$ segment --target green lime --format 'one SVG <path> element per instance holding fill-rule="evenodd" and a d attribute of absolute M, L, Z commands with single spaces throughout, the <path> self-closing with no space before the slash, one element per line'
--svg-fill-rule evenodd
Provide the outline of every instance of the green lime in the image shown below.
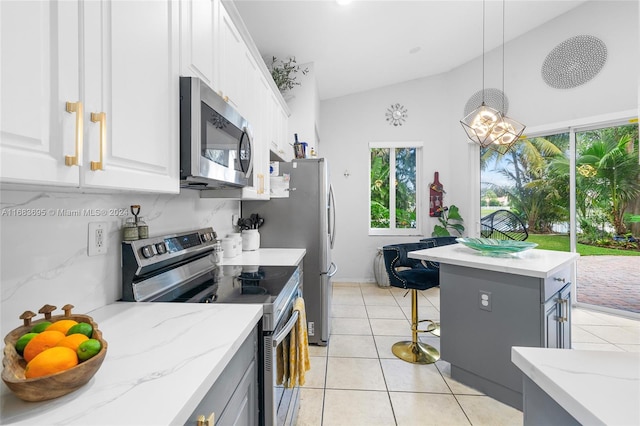
<path fill-rule="evenodd" d="M 85 323 L 81 322 L 69 328 L 69 329 L 66 334 L 68 336 L 74 334 L 82 334 L 90 338 L 92 337 L 93 332 L 93 328 L 89 323 Z"/>
<path fill-rule="evenodd" d="M 31 332 L 25 334 L 18 339 L 15 344 L 15 348 L 18 353 L 22 356 L 25 347 L 33 337 L 37 336 L 40 333 Z"/>
<path fill-rule="evenodd" d="M 43 331 L 49 326 L 52 324 L 50 321 L 44 321 L 42 322 L 37 324 L 32 327 L 31 332 L 35 333 L 39 333 Z"/>
<path fill-rule="evenodd" d="M 81 343 L 78 347 L 77 352 L 78 358 L 81 362 L 89 359 L 99 353 L 102 347 L 100 341 L 96 339 L 90 339 Z"/>

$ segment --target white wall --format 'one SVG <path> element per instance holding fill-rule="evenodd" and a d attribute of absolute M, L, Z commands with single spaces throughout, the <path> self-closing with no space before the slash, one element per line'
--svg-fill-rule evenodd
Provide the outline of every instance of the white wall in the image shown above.
<path fill-rule="evenodd" d="M 472 183 L 479 180 L 478 147 L 468 144 L 460 123 L 467 100 L 482 87 L 482 62 L 480 58 L 445 74 L 321 102 L 322 155 L 329 160 L 339 214 L 337 220 L 338 233 L 333 255 L 340 268 L 334 280 L 373 281 L 373 261 L 377 247 L 388 243 L 418 241 L 419 237 L 374 237 L 367 234 L 368 141 L 425 141 L 423 181 L 426 185 L 432 181 L 434 171 L 438 171 L 446 190 L 445 205 L 455 204 L 459 206 L 467 228 L 473 235 L 479 219 L 479 188 Z M 505 92 L 510 102 L 509 116 L 521 121 L 530 128 L 638 109 L 638 76 L 640 72 L 638 25 L 638 2 L 591 1 L 521 37 L 505 45 Z M 561 90 L 548 87 L 541 78 L 541 66 L 547 54 L 561 42 L 573 36 L 584 34 L 592 35 L 602 40 L 608 47 L 608 59 L 602 71 L 592 80 L 577 88 Z M 485 54 L 485 88 L 502 88 L 502 48 Z M 400 127 L 389 126 L 384 119 L 386 108 L 397 101 L 408 109 L 407 123 Z M 424 211 L 425 235 L 429 235 L 436 221 Z M 347 170 L 351 173 L 348 179 L 342 175 Z M 423 200 L 427 199 L 426 188 Z"/>
<path fill-rule="evenodd" d="M 96 308 L 115 301 L 121 297 L 121 224 L 129 214 L 118 216 L 65 216 L 57 212 L 58 209 L 81 212 L 86 209 L 128 210 L 131 204 L 141 204 L 141 213 L 150 227 L 150 237 L 211 226 L 221 237 L 232 231 L 232 214 L 239 214 L 239 201 L 201 200 L 196 190 L 183 190 L 180 195 L 143 195 L 139 194 L 101 195 L 16 191 L 2 190 L 1 195 L 0 238 L 1 322 L 2 336 L 20 325 L 19 315 L 28 310 L 36 312 L 45 304 L 51 304 L 60 308 L 68 303 L 73 304 L 75 313 L 86 313 Z M 88 257 L 87 252 L 88 222 L 107 221 L 108 253 L 102 256 Z M 13 209 L 43 209 L 48 213 L 42 217 L 11 216 Z"/>
<path fill-rule="evenodd" d="M 284 96 L 291 111 L 288 124 L 288 135 L 287 142 L 292 144 L 295 139 L 295 134 L 298 134 L 299 142 L 308 142 L 307 153 L 308 156 L 313 147 L 317 153 L 319 147 L 318 140 L 319 128 L 318 124 L 319 120 L 319 96 L 316 81 L 314 63 L 306 63 L 304 64 L 299 64 L 301 70 L 309 70 L 304 76 L 300 71 L 296 76 L 296 81 L 301 84 L 296 86 L 285 94 Z"/>
<path fill-rule="evenodd" d="M 439 172 L 440 180 L 448 191 L 447 185 L 452 179 L 452 171 L 449 162 L 450 129 L 448 125 L 450 114 L 444 106 L 447 102 L 447 93 L 442 89 L 448 83 L 444 75 L 434 78 L 418 80 L 356 95 L 321 102 L 322 144 L 322 156 L 328 158 L 332 182 L 336 198 L 337 228 L 336 241 L 332 256 L 339 266 L 338 275 L 333 279 L 362 281 L 373 278 L 372 266 L 377 247 L 398 241 L 415 241 L 417 237 L 406 237 L 368 236 L 368 143 L 391 141 L 422 141 L 424 145 L 423 151 L 424 181 L 431 182 L 435 171 Z M 407 109 L 407 120 L 402 126 L 391 126 L 387 123 L 385 114 L 388 108 L 398 102 Z M 446 204 L 457 204 L 460 200 L 455 193 L 447 192 Z M 424 227 L 430 232 L 437 219 L 422 217 Z M 421 199 L 426 199 L 428 192 L 425 186 Z"/>

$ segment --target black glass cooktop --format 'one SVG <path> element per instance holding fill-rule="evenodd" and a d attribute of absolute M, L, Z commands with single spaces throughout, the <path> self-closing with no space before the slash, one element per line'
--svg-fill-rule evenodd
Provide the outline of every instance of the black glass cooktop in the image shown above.
<path fill-rule="evenodd" d="M 195 279 L 157 297 L 152 301 L 159 302 L 206 303 L 268 303 L 275 300 L 296 270 L 297 266 L 229 266 L 223 265 Z"/>

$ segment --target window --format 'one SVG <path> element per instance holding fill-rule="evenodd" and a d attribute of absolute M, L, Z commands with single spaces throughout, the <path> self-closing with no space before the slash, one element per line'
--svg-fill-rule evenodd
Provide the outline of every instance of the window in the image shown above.
<path fill-rule="evenodd" d="M 421 193 L 421 177 L 420 179 L 422 143 L 418 142 L 405 143 L 399 142 L 371 142 L 369 146 L 370 159 L 369 164 L 370 179 L 369 186 L 369 235 L 421 235 L 421 215 L 419 193 Z"/>

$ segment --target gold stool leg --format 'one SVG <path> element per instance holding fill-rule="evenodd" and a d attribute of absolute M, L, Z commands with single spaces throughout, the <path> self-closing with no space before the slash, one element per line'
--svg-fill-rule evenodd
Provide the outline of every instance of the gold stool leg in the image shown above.
<path fill-rule="evenodd" d="M 440 357 L 438 350 L 431 346 L 418 341 L 418 307 L 417 290 L 411 289 L 412 305 L 412 319 L 411 323 L 412 333 L 412 341 L 404 341 L 396 343 L 392 346 L 392 352 L 399 358 L 407 362 L 418 364 L 430 364 L 436 362 Z"/>

